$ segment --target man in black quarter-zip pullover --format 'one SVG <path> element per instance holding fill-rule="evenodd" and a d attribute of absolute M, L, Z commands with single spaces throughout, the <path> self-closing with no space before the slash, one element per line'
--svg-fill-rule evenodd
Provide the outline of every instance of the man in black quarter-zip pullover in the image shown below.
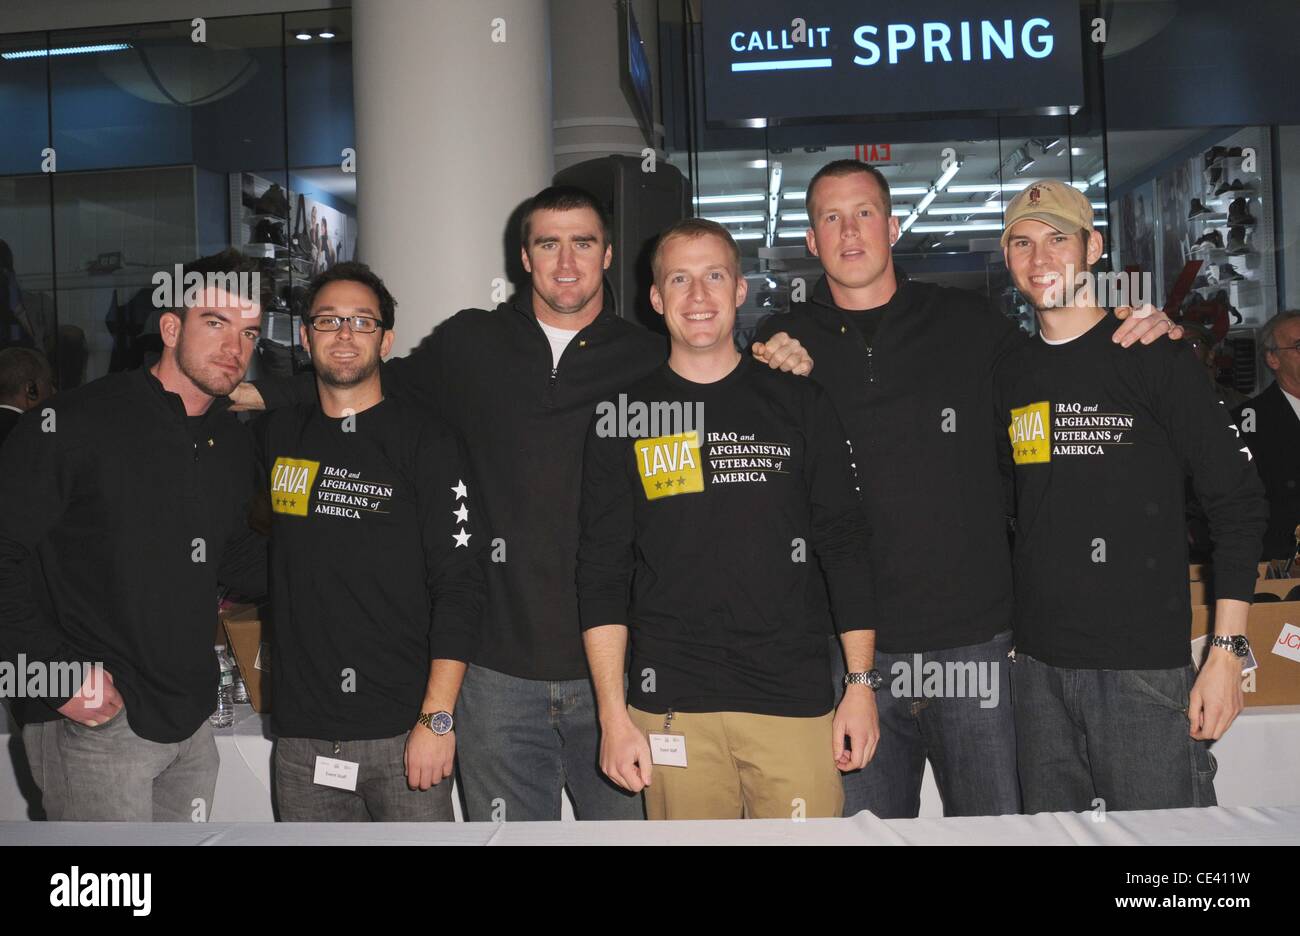
<path fill-rule="evenodd" d="M 1025 340 L 1013 323 L 973 292 L 900 279 L 895 273 L 890 249 L 899 237 L 899 220 L 892 217 L 888 182 L 879 170 L 851 159 L 826 164 L 811 180 L 805 199 L 810 222 L 805 242 L 826 270 L 807 301 L 761 323 L 759 339 L 780 329 L 799 340 L 817 363 L 814 379 L 829 391 L 851 440 L 872 538 L 873 607 L 869 619 L 877 634 L 877 666 L 890 684 L 879 693 L 881 738 L 878 754 L 864 770 L 845 776 L 845 815 L 868 809 L 884 819 L 917 816 L 925 761 L 931 762 L 947 816 L 997 814 L 1019 811 L 1013 722 L 1006 657 L 1012 646 L 1012 576 L 1005 515 L 1007 483 L 997 465 L 1004 439 L 989 424 L 994 363 Z M 1123 325 L 1115 339 L 1152 341 L 1169 328 L 1168 319 L 1155 315 Z M 972 685 L 958 680 L 930 681 L 928 672 L 985 674 Z"/>
<path fill-rule="evenodd" d="M 426 405 L 462 435 L 494 537 L 486 553 L 487 598 L 478 647 L 465 676 L 456 717 L 460 776 L 469 820 L 537 820 L 561 818 L 561 790 L 567 786 L 579 819 L 640 819 L 642 804 L 606 780 L 597 766 L 598 739 L 595 706 L 580 637 L 575 579 L 583 443 L 596 403 L 631 380 L 650 373 L 666 359 L 665 340 L 617 315 L 602 278 L 612 259 L 608 220 L 600 203 L 580 188 L 555 187 L 539 192 L 522 214 L 522 260 L 531 277 L 531 291 L 491 310 L 467 309 L 446 320 L 412 355 L 386 362 L 381 369 L 384 394 Z M 258 381 L 256 387 L 269 407 L 315 398 L 314 380 L 308 374 L 294 382 Z M 762 353 L 769 365 L 806 374 L 810 366 L 798 345 L 777 338 Z"/>
<path fill-rule="evenodd" d="M 54 397 L 21 419 L 0 454 L 0 658 L 8 662 L 18 653 L 52 673 L 92 669 L 82 682 L 41 693 L 54 720 L 28 723 L 24 736 L 50 820 L 202 821 L 211 814 L 219 759 L 208 720 L 216 703 L 218 664 L 213 650 L 218 582 L 252 597 L 266 592 L 266 542 L 246 524 L 258 477 L 251 436 L 229 411 L 227 395 L 243 377 L 260 331 L 260 278 L 254 264 L 232 251 L 189 264 L 174 289 L 177 305 L 161 314 L 162 357 L 148 370 L 115 373 Z M 37 563 L 46 589 L 36 588 L 31 563 Z"/>

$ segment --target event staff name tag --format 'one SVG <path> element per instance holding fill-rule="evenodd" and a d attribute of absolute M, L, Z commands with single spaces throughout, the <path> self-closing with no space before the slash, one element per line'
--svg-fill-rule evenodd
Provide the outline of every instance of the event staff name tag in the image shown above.
<path fill-rule="evenodd" d="M 652 733 L 648 735 L 652 758 L 652 764 L 659 766 L 668 766 L 687 767 L 686 739 L 684 735 L 676 734 L 658 734 Z"/>
<path fill-rule="evenodd" d="M 351 762 L 321 756 L 317 756 L 313 783 L 317 784 L 355 792 L 358 779 L 359 763 Z"/>

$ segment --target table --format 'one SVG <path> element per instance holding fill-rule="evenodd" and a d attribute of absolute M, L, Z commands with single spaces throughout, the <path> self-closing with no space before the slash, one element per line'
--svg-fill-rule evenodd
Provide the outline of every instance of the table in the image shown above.
<path fill-rule="evenodd" d="M 662 822 L 369 823 L 163 823 L 159 824 L 0 822 L 0 845 L 219 845 L 242 846 L 291 845 L 664 845 L 678 844 L 815 845 L 1192 845 L 1300 845 L 1300 806 L 1282 807 L 1226 807 L 1109 813 L 1100 823 L 1089 814 L 1047 813 L 1030 816 L 881 820 L 868 813 L 841 819 Z"/>
<path fill-rule="evenodd" d="M 1300 806 L 1300 705 L 1247 708 L 1224 738 L 1212 748 L 1220 765 L 1215 787 L 1220 805 L 1233 807 Z M 237 706 L 235 726 L 215 732 L 221 761 L 214 807 L 210 822 L 272 822 L 271 799 L 271 763 L 272 741 L 266 729 L 266 719 L 245 706 Z M 19 736 L 0 719 L 0 741 L 5 742 L 0 751 L 0 822 L 32 818 L 34 794 Z M 920 819 L 941 818 L 942 808 L 928 765 L 922 792 Z M 572 819 L 572 811 L 566 797 L 564 808 L 565 819 Z M 452 797 L 457 818 L 461 819 L 459 797 Z"/>

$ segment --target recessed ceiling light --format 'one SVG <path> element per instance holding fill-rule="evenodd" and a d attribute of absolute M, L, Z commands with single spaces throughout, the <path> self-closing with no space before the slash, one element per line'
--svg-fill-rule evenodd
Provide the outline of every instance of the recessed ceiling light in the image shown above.
<path fill-rule="evenodd" d="M 309 41 L 312 37 L 309 33 L 301 32 L 296 34 L 296 38 L 301 41 Z"/>
<path fill-rule="evenodd" d="M 335 38 L 335 33 L 329 31 L 325 31 L 318 34 L 320 39 L 330 39 Z"/>

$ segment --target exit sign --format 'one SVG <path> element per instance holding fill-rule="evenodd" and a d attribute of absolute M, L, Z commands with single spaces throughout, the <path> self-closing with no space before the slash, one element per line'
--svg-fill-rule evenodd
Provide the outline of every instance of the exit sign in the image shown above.
<path fill-rule="evenodd" d="M 856 160 L 873 164 L 891 162 L 891 144 L 860 144 L 854 146 L 854 156 Z"/>

